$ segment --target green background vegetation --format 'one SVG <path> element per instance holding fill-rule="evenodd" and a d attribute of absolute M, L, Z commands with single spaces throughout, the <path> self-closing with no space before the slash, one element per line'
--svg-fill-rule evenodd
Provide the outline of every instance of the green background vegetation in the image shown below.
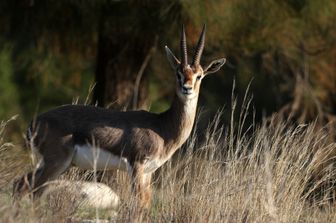
<path fill-rule="evenodd" d="M 20 115 L 18 126 L 23 126 L 35 114 L 56 106 L 70 103 L 78 97 L 83 104 L 90 88 L 96 81 L 98 45 L 100 32 L 109 37 L 112 42 L 115 35 L 113 27 L 121 25 L 126 34 L 120 45 L 136 42 L 140 46 L 149 40 L 140 36 L 157 36 L 157 42 L 152 42 L 156 49 L 144 71 L 146 94 L 146 108 L 156 112 L 163 111 L 168 105 L 173 93 L 174 76 L 164 55 L 164 45 L 168 45 L 179 56 L 179 32 L 182 22 L 186 25 L 189 53 L 196 42 L 203 23 L 207 24 L 206 48 L 202 60 L 203 65 L 215 58 L 225 56 L 228 61 L 224 69 L 203 82 L 200 98 L 200 106 L 204 106 L 210 114 L 214 112 L 220 107 L 229 107 L 233 80 L 236 79 L 237 93 L 242 95 L 251 81 L 251 91 L 254 96 L 253 102 L 257 119 L 278 112 L 286 116 L 292 115 L 293 121 L 301 123 L 318 119 L 321 124 L 332 121 L 335 113 L 336 93 L 336 43 L 336 2 L 329 0 L 263 0 L 189 1 L 185 0 L 161 1 L 106 1 L 30 1 L 18 0 L 14 1 L 1 1 L 0 9 L 0 120 L 5 120 L 16 114 Z M 118 64 L 134 60 L 145 60 L 137 57 L 144 54 L 134 51 L 134 54 L 128 53 L 126 58 L 118 60 Z M 118 95 L 109 95 L 117 100 Z"/>

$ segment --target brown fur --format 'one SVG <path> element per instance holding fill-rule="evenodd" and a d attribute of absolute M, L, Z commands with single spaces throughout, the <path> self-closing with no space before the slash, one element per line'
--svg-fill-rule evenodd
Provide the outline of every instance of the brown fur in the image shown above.
<path fill-rule="evenodd" d="M 28 173 L 26 177 L 23 177 L 14 184 L 14 189 L 17 194 L 21 193 L 27 188 L 34 190 L 36 195 L 40 192 L 40 188 L 44 183 L 57 177 L 70 167 L 75 153 L 74 145 L 92 144 L 117 156 L 126 158 L 132 169 L 131 175 L 134 193 L 140 198 L 139 205 L 143 207 L 149 207 L 151 196 L 150 182 L 152 172 L 145 173 L 146 161 L 159 160 L 160 165 L 171 157 L 176 150 L 185 142 L 190 134 L 194 123 L 201 80 L 208 73 L 216 72 L 225 62 L 224 58 L 211 63 L 205 71 L 197 64 L 190 66 L 181 64 L 168 48 L 166 48 L 168 59 L 176 73 L 178 77 L 174 101 L 168 110 L 160 114 L 156 114 L 145 111 L 134 111 L 120 112 L 91 106 L 73 105 L 67 105 L 56 108 L 40 115 L 32 122 L 28 130 L 29 144 L 35 148 L 43 157 L 44 165 L 40 166 L 35 172 Z M 182 72 L 183 78 L 178 74 Z M 202 34 L 204 40 L 204 28 Z M 203 49 L 204 43 L 200 45 Z"/>
<path fill-rule="evenodd" d="M 141 206 L 148 207 L 150 199 L 150 174 L 143 175 L 143 165 L 146 159 L 156 158 L 163 159 L 168 159 L 184 142 L 190 133 L 193 126 L 196 110 L 196 106 L 192 113 L 186 114 L 184 108 L 184 103 L 176 96 L 170 109 L 163 113 L 159 114 L 150 113 L 145 111 L 137 111 L 121 112 L 104 109 L 91 106 L 71 105 L 62 106 L 42 114 L 33 121 L 32 128 L 33 135 L 32 142 L 42 156 L 44 161 L 44 166 L 37 170 L 35 176 L 35 180 L 33 183 L 33 173 L 28 174 L 29 188 L 33 189 L 38 188 L 43 185 L 46 181 L 54 179 L 70 167 L 73 153 L 74 145 L 90 143 L 96 145 L 100 148 L 107 150 L 115 155 L 127 158 L 133 168 L 134 190 L 139 192 Z M 15 186 L 17 191 L 28 189 L 23 177 Z M 40 194 L 41 190 L 39 190 L 34 194 Z M 66 159 L 67 161 L 65 166 L 62 165 Z"/>

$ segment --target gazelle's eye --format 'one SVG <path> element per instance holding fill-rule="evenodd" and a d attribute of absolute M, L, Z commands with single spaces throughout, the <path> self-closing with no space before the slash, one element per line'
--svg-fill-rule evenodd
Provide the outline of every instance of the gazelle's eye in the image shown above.
<path fill-rule="evenodd" d="M 199 75 L 195 78 L 198 80 L 202 79 L 201 78 L 201 75 Z"/>

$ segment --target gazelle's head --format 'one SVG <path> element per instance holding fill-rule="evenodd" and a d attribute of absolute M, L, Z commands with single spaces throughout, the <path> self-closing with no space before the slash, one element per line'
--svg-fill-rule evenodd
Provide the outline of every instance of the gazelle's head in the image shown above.
<path fill-rule="evenodd" d="M 195 52 L 193 56 L 193 59 L 191 64 L 188 63 L 187 50 L 186 37 L 185 33 L 184 26 L 182 26 L 181 39 L 181 61 L 177 59 L 170 49 L 166 45 L 165 49 L 170 64 L 176 73 L 176 79 L 177 83 L 176 88 L 177 94 L 180 98 L 185 100 L 190 99 L 197 97 L 199 92 L 201 80 L 208 74 L 213 73 L 219 70 L 226 60 L 225 58 L 219 59 L 212 61 L 204 70 L 200 64 L 200 61 L 204 46 L 205 40 L 205 31 L 206 27 L 204 26 L 200 36 Z"/>

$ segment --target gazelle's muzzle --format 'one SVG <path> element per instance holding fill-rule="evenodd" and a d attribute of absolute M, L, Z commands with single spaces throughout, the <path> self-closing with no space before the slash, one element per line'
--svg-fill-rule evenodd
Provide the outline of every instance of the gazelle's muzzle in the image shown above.
<path fill-rule="evenodd" d="M 193 90 L 192 86 L 188 85 L 183 85 L 182 88 L 182 93 L 187 95 L 191 95 L 192 93 L 192 88 Z"/>

